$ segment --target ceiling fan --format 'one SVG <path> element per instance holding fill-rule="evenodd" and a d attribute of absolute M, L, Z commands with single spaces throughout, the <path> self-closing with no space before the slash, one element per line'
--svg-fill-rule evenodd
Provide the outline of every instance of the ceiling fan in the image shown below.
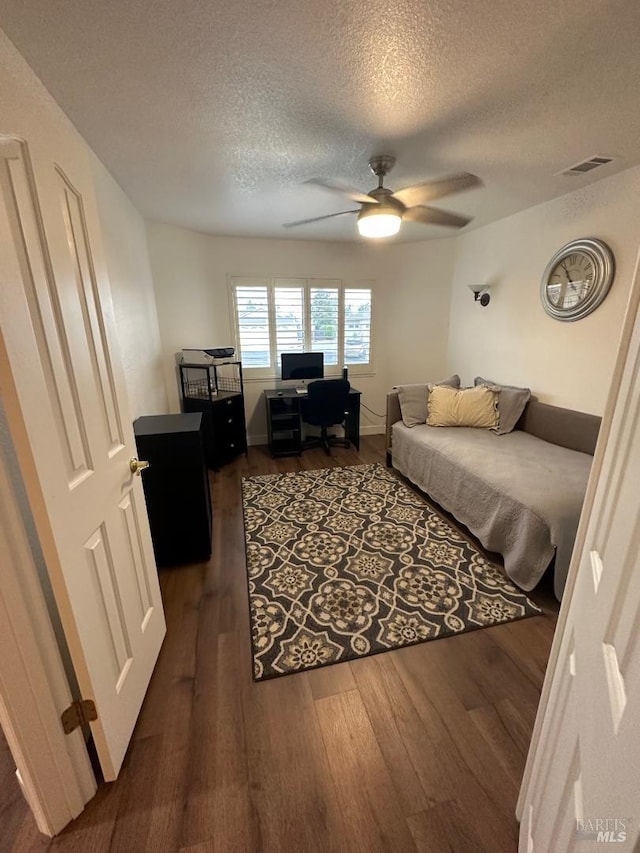
<path fill-rule="evenodd" d="M 362 193 L 337 181 L 315 178 L 309 179 L 306 183 L 320 186 L 360 204 L 360 208 L 283 224 L 286 229 L 356 212 L 358 232 L 364 237 L 373 238 L 386 237 L 398 233 L 402 220 L 426 224 L 462 228 L 472 220 L 460 215 L 426 206 L 426 203 L 453 193 L 481 186 L 482 182 L 477 176 L 467 173 L 452 175 L 438 181 L 421 183 L 394 192 L 383 186 L 384 177 L 391 171 L 396 161 L 395 157 L 388 155 L 377 155 L 368 160 L 370 169 L 378 178 L 378 187 L 367 193 Z"/>

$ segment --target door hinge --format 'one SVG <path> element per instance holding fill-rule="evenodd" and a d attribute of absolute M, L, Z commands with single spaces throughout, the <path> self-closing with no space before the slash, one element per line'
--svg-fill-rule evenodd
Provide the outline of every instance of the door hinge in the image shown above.
<path fill-rule="evenodd" d="M 88 724 L 89 722 L 97 720 L 98 716 L 95 704 L 92 700 L 76 700 L 62 713 L 61 718 L 62 723 L 65 734 L 69 734 L 80 726 Z"/>

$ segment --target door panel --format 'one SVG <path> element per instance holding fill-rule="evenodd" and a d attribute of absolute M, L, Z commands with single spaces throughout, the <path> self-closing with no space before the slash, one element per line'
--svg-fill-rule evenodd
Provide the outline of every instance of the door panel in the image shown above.
<path fill-rule="evenodd" d="M 82 197 L 59 168 L 55 170 L 60 183 L 60 200 L 69 253 L 69 259 L 76 281 L 79 303 L 81 307 L 90 359 L 96 377 L 99 394 L 98 404 L 107 436 L 110 457 L 124 447 L 122 421 L 117 400 L 112 366 L 110 362 L 104 322 L 99 311 L 99 295 L 90 250 Z"/>
<path fill-rule="evenodd" d="M 84 546 L 87 553 L 87 573 L 92 582 L 95 602 L 94 613 L 100 619 L 99 632 L 105 638 L 104 649 L 101 655 L 104 660 L 109 659 L 113 667 L 112 677 L 118 693 L 122 681 L 130 666 L 132 656 L 131 645 L 121 602 L 117 592 L 117 579 L 105 528 L 102 524 L 92 535 Z"/>
<path fill-rule="evenodd" d="M 148 575 L 149 565 L 145 560 L 145 556 L 141 547 L 140 526 L 138 511 L 132 499 L 133 495 L 130 491 L 119 504 L 122 515 L 130 557 L 136 579 L 139 604 L 139 620 L 140 628 L 143 632 L 153 610 L 153 601 L 152 584 Z M 146 523 L 146 510 L 143 506 L 144 523 Z"/>
<path fill-rule="evenodd" d="M 4 139 L 0 148 L 3 168 L 0 172 L 0 185 L 6 218 L 5 239 L 11 239 L 19 267 L 16 271 L 21 277 L 25 296 L 27 300 L 42 371 L 48 388 L 54 424 L 57 430 L 70 489 L 77 480 L 83 479 L 91 468 L 91 459 L 81 412 L 75 374 L 62 317 L 62 311 L 45 242 L 26 143 L 15 139 Z"/>
<path fill-rule="evenodd" d="M 136 451 L 115 341 L 111 305 L 90 173 L 81 141 L 69 138 L 60 149 L 48 144 L 43 131 L 33 143 L 39 155 L 30 159 L 31 140 L 0 136 L 0 321 L 10 364 L 2 366 L 2 385 L 15 404 L 6 407 L 49 572 L 83 696 L 94 700 L 100 717 L 91 726 L 106 780 L 117 777 L 165 633 L 164 618 L 140 478 L 130 475 L 129 460 Z"/>

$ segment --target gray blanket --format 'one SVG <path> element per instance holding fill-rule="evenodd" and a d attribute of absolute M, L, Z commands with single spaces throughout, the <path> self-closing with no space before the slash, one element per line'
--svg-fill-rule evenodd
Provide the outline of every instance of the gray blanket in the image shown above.
<path fill-rule="evenodd" d="M 592 460 L 591 456 L 552 444 L 519 430 L 500 436 L 488 430 L 465 428 L 443 428 L 421 425 L 409 429 L 399 422 L 392 429 L 393 465 L 397 469 L 461 522 L 477 537 L 486 549 L 502 554 L 507 575 L 523 589 L 528 591 L 536 585 L 555 554 L 554 586 L 556 597 L 560 599 L 564 588 Z"/>

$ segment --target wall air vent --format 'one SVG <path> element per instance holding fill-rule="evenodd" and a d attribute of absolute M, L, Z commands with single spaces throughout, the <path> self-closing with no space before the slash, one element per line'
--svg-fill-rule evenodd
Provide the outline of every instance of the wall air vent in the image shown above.
<path fill-rule="evenodd" d="M 612 162 L 613 158 L 600 155 L 598 156 L 594 156 L 557 173 L 557 175 L 564 175 L 575 176 L 584 174 L 609 163 Z"/>

